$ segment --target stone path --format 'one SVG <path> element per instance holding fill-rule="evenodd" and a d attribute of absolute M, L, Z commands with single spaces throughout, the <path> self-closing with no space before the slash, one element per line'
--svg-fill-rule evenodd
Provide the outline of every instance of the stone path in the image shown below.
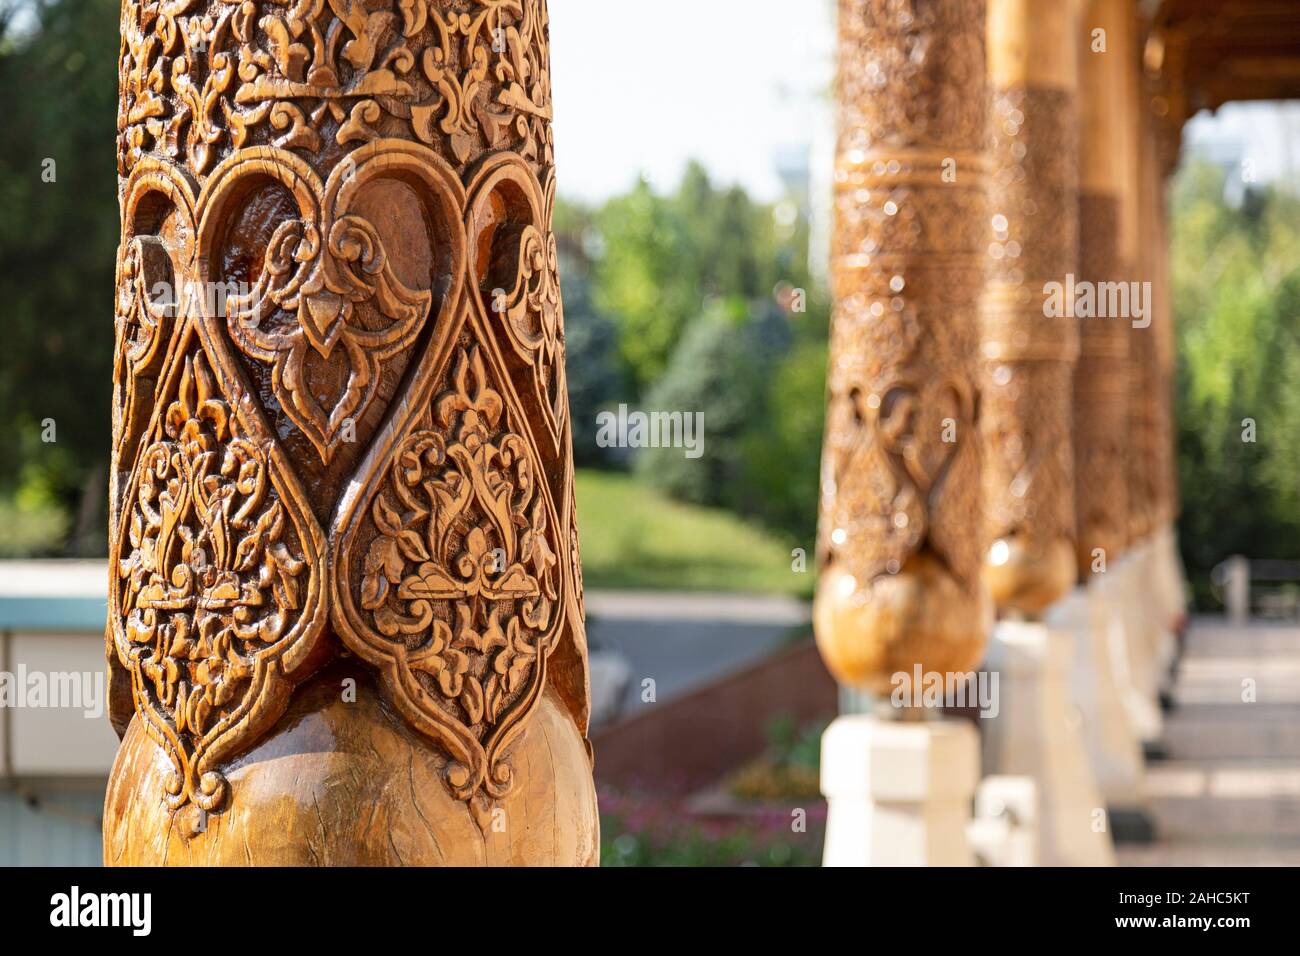
<path fill-rule="evenodd" d="M 631 716 L 648 705 L 642 701 L 642 680 L 648 677 L 656 681 L 656 701 L 661 702 L 732 673 L 768 655 L 791 640 L 805 637 L 809 632 L 809 605 L 792 598 L 766 595 L 662 592 L 590 591 L 586 594 L 587 630 L 594 654 L 614 652 L 622 656 L 632 676 L 624 693 L 621 717 Z M 593 697 L 598 693 L 596 672 L 593 667 Z"/>
<path fill-rule="evenodd" d="M 1166 716 L 1164 739 L 1169 758 L 1147 764 L 1147 789 L 1159 836 L 1155 845 L 1118 847 L 1119 865 L 1300 865 L 1300 625 L 1261 624 L 1232 628 L 1220 616 L 1194 619 L 1175 690 L 1176 708 Z"/>

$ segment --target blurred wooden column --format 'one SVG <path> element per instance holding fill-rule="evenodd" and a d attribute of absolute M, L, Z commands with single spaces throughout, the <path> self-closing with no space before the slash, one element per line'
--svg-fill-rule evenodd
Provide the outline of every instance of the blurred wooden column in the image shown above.
<path fill-rule="evenodd" d="M 1170 266 L 1170 237 L 1168 225 L 1168 181 L 1178 161 L 1182 128 L 1192 109 L 1182 82 L 1185 75 L 1186 35 L 1178 30 L 1169 35 L 1154 29 L 1146 37 L 1143 60 L 1147 93 L 1144 104 L 1152 142 L 1151 185 L 1147 192 L 1144 216 L 1149 243 L 1145 246 L 1152 285 L 1152 330 L 1154 334 L 1154 407 L 1153 548 L 1161 599 L 1165 607 L 1166 627 L 1180 635 L 1186 627 L 1188 596 L 1175 528 L 1179 511 L 1177 434 L 1174 405 L 1177 346 Z"/>
<path fill-rule="evenodd" d="M 977 340 L 975 305 L 981 284 L 986 210 L 984 0 L 839 0 L 838 123 L 831 270 L 833 310 L 819 536 L 820 578 L 813 612 L 818 646 L 836 679 L 876 695 L 912 691 L 912 669 L 941 674 L 970 671 L 980 661 L 989 616 L 979 574 L 979 455 L 972 366 Z M 966 835 L 979 764 L 975 730 L 964 720 L 892 720 L 888 717 L 938 717 L 904 695 L 891 710 L 880 700 L 875 715 L 845 715 L 833 722 L 823 738 L 821 787 L 829 802 L 825 860 L 826 864 L 971 864 Z"/>
<path fill-rule="evenodd" d="M 1078 266 L 1078 3 L 1073 0 L 992 0 L 989 7 L 989 59 L 992 162 L 986 284 L 981 302 L 980 380 L 986 551 L 983 575 L 1003 617 L 993 630 L 983 668 L 1000 675 L 999 712 L 981 725 L 985 773 L 1033 779 L 1037 789 L 1038 859 L 1044 865 L 1113 865 L 1110 837 L 1092 825 L 1100 800 L 1068 685 L 1075 654 L 1074 633 L 1039 619 L 1066 596 L 1075 581 L 1072 374 L 1078 351 L 1078 328 L 1073 307 L 1073 276 Z"/>
<path fill-rule="evenodd" d="M 833 306 L 819 532 L 821 571 L 815 605 L 816 638 L 828 665 L 839 681 L 878 692 L 888 690 L 891 676 L 919 665 L 938 671 L 965 670 L 978 664 L 985 636 L 986 603 L 979 583 L 979 464 L 972 363 L 977 341 L 976 303 L 982 282 L 986 216 L 984 2 L 924 0 L 901 8 L 887 0 L 841 0 L 839 9 L 838 122 L 831 270 Z"/>
<path fill-rule="evenodd" d="M 1078 319 L 1080 350 L 1073 383 L 1077 588 L 1048 620 L 1074 634 L 1076 654 L 1071 672 L 1071 693 L 1080 713 L 1082 732 L 1100 797 L 1106 805 L 1110 832 L 1119 840 L 1151 832 L 1144 805 L 1142 752 L 1128 713 L 1117 665 L 1126 666 L 1123 556 L 1127 535 L 1127 468 L 1130 317 L 1121 315 Z M 1126 119 L 1133 115 L 1126 78 L 1131 55 L 1131 0 L 1088 0 L 1083 9 L 1077 43 L 1080 57 L 1079 236 L 1078 282 L 1096 291 L 1106 283 L 1127 283 L 1133 276 L 1136 232 L 1124 229 L 1126 197 L 1132 197 L 1133 133 Z"/>
<path fill-rule="evenodd" d="M 981 303 L 980 348 L 981 427 L 984 440 L 983 502 L 987 519 L 984 574 L 998 608 L 1035 617 L 1067 592 L 1074 580 L 1074 482 L 1071 431 L 1072 373 L 1078 350 L 1078 332 L 1071 305 L 1068 278 L 1077 268 L 1077 25 L 1079 9 L 1076 0 L 992 0 L 989 13 L 989 71 L 992 88 L 990 214 L 987 281 Z M 1058 291 L 1049 299 L 1049 285 Z"/>
<path fill-rule="evenodd" d="M 1129 281 L 1142 284 L 1147 314 L 1141 317 L 1133 313 L 1129 327 L 1128 441 L 1126 463 L 1128 495 L 1128 544 L 1136 549 L 1147 543 L 1155 525 L 1157 467 L 1154 461 L 1157 450 L 1155 436 L 1156 422 L 1155 335 L 1150 328 L 1153 322 L 1151 286 L 1153 258 L 1152 245 L 1156 241 L 1151 213 L 1155 199 L 1155 144 L 1149 119 L 1149 95 L 1142 69 L 1141 26 L 1135 6 L 1131 3 L 1119 52 L 1124 71 L 1127 136 L 1125 140 L 1128 187 L 1124 195 L 1123 226 L 1132 242 L 1134 256 L 1130 264 Z M 1130 299 L 1130 313 L 1136 312 Z"/>
<path fill-rule="evenodd" d="M 1074 417 L 1075 502 L 1078 576 L 1084 583 L 1101 573 L 1124 551 L 1127 529 L 1127 448 L 1129 320 L 1125 317 L 1079 320 L 1080 351 L 1073 385 Z M 1126 160 L 1130 132 L 1123 120 L 1126 94 L 1123 64 L 1122 24 L 1128 0 L 1090 0 L 1082 20 L 1080 120 L 1079 279 L 1090 283 L 1126 282 L 1130 277 L 1136 251 L 1122 226 Z"/>
<path fill-rule="evenodd" d="M 913 670 L 941 676 L 973 670 L 982 655 L 990 608 L 979 574 L 979 450 L 972 369 L 978 332 L 974 307 L 982 280 L 985 217 L 984 0 L 841 0 L 839 69 L 836 86 L 839 114 L 831 268 L 833 310 L 819 538 L 821 572 L 814 607 L 816 639 L 829 668 L 839 681 L 875 695 L 875 714 L 850 714 L 835 720 L 822 738 L 822 791 L 829 801 L 825 864 L 964 865 L 974 862 L 966 834 L 979 766 L 978 740 L 970 722 L 941 719 L 938 708 L 923 709 Z"/>
<path fill-rule="evenodd" d="M 1134 251 L 1128 264 L 1127 331 L 1129 346 L 1125 456 L 1127 510 L 1125 555 L 1117 562 L 1109 562 L 1108 574 L 1113 576 L 1122 622 L 1122 646 L 1116 656 L 1118 677 L 1133 730 L 1145 747 L 1154 747 L 1164 728 L 1158 700 L 1161 649 L 1166 621 L 1152 558 L 1159 503 L 1160 451 L 1156 320 L 1160 306 L 1154 276 L 1159 236 L 1153 212 L 1160 200 L 1159 163 L 1150 117 L 1150 95 L 1143 69 L 1143 50 L 1146 27 L 1137 3 L 1128 0 L 1120 28 L 1108 41 L 1123 75 L 1124 93 L 1123 187 L 1120 206 L 1122 245 Z"/>

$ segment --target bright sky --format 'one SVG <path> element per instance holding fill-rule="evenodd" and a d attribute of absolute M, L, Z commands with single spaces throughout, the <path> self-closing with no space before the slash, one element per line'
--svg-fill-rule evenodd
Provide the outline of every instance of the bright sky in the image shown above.
<path fill-rule="evenodd" d="M 549 0 L 557 165 L 560 191 L 568 197 L 597 200 L 625 191 L 642 172 L 659 191 L 674 188 L 688 159 L 699 158 L 719 182 L 737 182 L 759 198 L 771 200 L 781 195 L 774 160 L 778 152 L 803 149 L 829 135 L 831 119 L 826 100 L 833 74 L 834 0 L 681 0 Z M 1202 113 L 1188 124 L 1184 139 L 1194 150 L 1252 158 L 1259 181 L 1296 177 L 1300 139 L 1300 104 L 1227 104 L 1215 114 Z M 813 161 L 831 162 L 828 154 Z"/>
<path fill-rule="evenodd" d="M 1283 178 L 1295 183 L 1300 172 L 1300 102 L 1289 101 L 1282 103 L 1269 102 L 1249 103 L 1236 102 L 1226 104 L 1213 114 L 1203 111 L 1193 118 L 1184 129 L 1184 152 L 1198 153 L 1223 162 L 1241 163 L 1248 160 L 1253 164 L 1255 177 L 1262 182 Z"/>
<path fill-rule="evenodd" d="M 675 0 L 549 0 L 556 159 L 559 191 L 569 197 L 596 200 L 625 191 L 642 172 L 658 190 L 675 187 L 686 161 L 697 157 L 721 183 L 737 182 L 759 197 L 774 200 L 781 192 L 773 161 L 777 152 L 792 146 L 807 149 L 825 112 L 823 107 L 833 69 L 834 4 L 830 0 Z"/>

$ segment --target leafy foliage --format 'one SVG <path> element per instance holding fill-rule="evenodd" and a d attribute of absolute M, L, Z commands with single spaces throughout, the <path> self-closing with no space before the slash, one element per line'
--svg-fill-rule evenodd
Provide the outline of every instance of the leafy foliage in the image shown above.
<path fill-rule="evenodd" d="M 1300 558 L 1300 495 L 1295 478 L 1300 471 L 1300 397 L 1294 385 L 1300 378 L 1300 198 L 1277 189 L 1249 190 L 1237 209 L 1224 202 L 1225 171 L 1205 163 L 1193 163 L 1178 172 L 1171 193 L 1171 264 L 1178 345 L 1176 408 L 1181 501 L 1180 542 L 1200 604 L 1206 603 L 1208 570 L 1229 555 L 1239 553 L 1258 558 Z M 1256 440 L 1248 442 L 1247 419 L 1254 422 Z"/>
<path fill-rule="evenodd" d="M 687 457 L 682 448 L 643 448 L 637 459 L 638 472 L 653 485 L 680 499 L 700 504 L 735 505 L 734 492 L 745 468 L 743 439 L 748 425 L 759 414 L 765 398 L 765 382 L 771 370 L 775 350 L 763 350 L 765 336 L 784 334 L 780 315 L 772 322 L 770 309 L 752 315 L 734 314 L 745 306 L 735 301 L 732 312 L 716 307 L 686 329 L 665 374 L 649 389 L 644 403 L 646 410 L 667 410 L 702 417 L 704 444 L 699 457 Z"/>
<path fill-rule="evenodd" d="M 109 404 L 113 339 L 113 273 L 118 230 L 114 149 L 117 77 L 118 5 L 110 0 L 37 0 L 0 10 L 0 87 L 4 92 L 5 113 L 0 129 L 0 300 L 5 303 L 4 348 L 0 350 L 0 439 L 9 453 L 0 457 L 0 492 L 19 508 L 35 499 L 73 514 L 84 494 L 88 505 L 78 517 L 78 525 L 99 524 L 106 506 L 106 471 L 110 431 Z M 31 533 L 43 528 L 49 538 L 28 541 L 33 552 L 60 548 L 64 521 L 24 522 Z M 41 441 L 42 431 L 53 420 L 56 442 Z M 92 550 L 103 551 L 103 536 L 90 535 Z"/>
<path fill-rule="evenodd" d="M 778 267 L 777 250 L 780 244 L 769 209 L 752 202 L 741 188 L 715 189 L 702 166 L 692 162 L 674 196 L 658 197 L 643 179 L 629 193 L 606 202 L 594 215 L 604 252 L 597 261 L 595 305 L 612 317 L 620 331 L 620 351 L 631 373 L 635 396 L 660 378 L 688 325 L 702 314 L 702 304 L 718 296 L 752 299 L 769 296 L 777 280 L 791 278 Z"/>
<path fill-rule="evenodd" d="M 828 301 L 808 272 L 808 221 L 791 202 L 770 205 L 754 202 L 738 188 L 716 188 L 700 165 L 691 163 L 675 193 L 658 196 L 644 181 L 592 211 L 561 202 L 554 221 L 561 248 L 576 459 L 583 464 L 617 464 L 632 458 L 639 478 L 680 501 L 724 507 L 762 522 L 802 546 L 811 542 L 815 523 L 824 393 Z M 703 458 L 686 458 L 681 448 L 610 453 L 594 446 L 594 412 L 621 404 L 644 411 L 704 412 L 705 448 Z"/>
<path fill-rule="evenodd" d="M 565 328 L 565 360 L 575 460 L 579 466 L 607 462 L 608 452 L 595 444 L 596 420 L 599 411 L 626 393 L 626 368 L 619 353 L 618 328 L 608 316 L 595 308 L 592 299 L 591 261 L 589 251 L 595 235 L 588 209 L 558 200 L 554 219 L 560 262 L 560 276 Z"/>
<path fill-rule="evenodd" d="M 813 721 L 800 724 L 787 714 L 771 719 L 766 729 L 768 744 L 766 751 L 761 757 L 743 767 L 730 778 L 729 791 L 739 799 L 764 801 L 799 800 L 817 801 L 821 799 L 820 786 L 820 757 L 821 739 L 828 721 Z"/>

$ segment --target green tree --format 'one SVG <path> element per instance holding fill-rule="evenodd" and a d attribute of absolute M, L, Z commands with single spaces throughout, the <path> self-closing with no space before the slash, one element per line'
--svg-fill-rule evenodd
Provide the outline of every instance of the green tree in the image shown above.
<path fill-rule="evenodd" d="M 637 393 L 662 375 L 670 351 L 691 317 L 697 313 L 701 299 L 694 280 L 693 253 L 683 222 L 664 198 L 657 196 L 643 179 L 626 195 L 609 200 L 594 217 L 603 251 L 596 265 L 595 306 L 617 322 L 621 354 L 629 370 L 632 385 Z"/>
<path fill-rule="evenodd" d="M 575 462 L 580 465 L 597 465 L 607 462 L 608 451 L 597 446 L 595 440 L 596 417 L 599 411 L 626 395 L 626 375 L 618 350 L 618 329 L 608 316 L 596 308 L 592 300 L 590 248 L 595 235 L 589 210 L 561 199 L 557 201 L 553 223 L 560 259 L 560 273 L 565 326 L 566 373 L 573 437 Z"/>
<path fill-rule="evenodd" d="M 1177 174 L 1171 193 L 1171 265 L 1178 346 L 1176 405 L 1181 504 L 1179 526 L 1182 551 L 1200 601 L 1207 599 L 1208 570 L 1232 553 L 1274 558 L 1300 558 L 1300 503 L 1295 480 L 1300 464 L 1295 436 L 1300 435 L 1300 399 L 1293 384 L 1300 379 L 1300 204 L 1294 195 L 1271 188 L 1250 191 L 1237 209 L 1224 202 L 1225 171 L 1205 163 L 1191 163 Z"/>
<path fill-rule="evenodd" d="M 0 84 L 5 104 L 0 133 L 0 300 L 5 303 L 4 348 L 0 350 L 0 439 L 11 453 L 0 457 L 0 494 L 25 489 L 16 499 L 35 509 L 51 503 L 76 514 L 86 549 L 103 552 L 103 535 L 92 532 L 106 497 L 106 468 L 110 435 L 109 404 L 113 339 L 113 274 L 118 232 L 114 143 L 116 116 L 118 5 L 110 0 L 34 0 L 0 10 Z"/>
<path fill-rule="evenodd" d="M 594 216 L 603 250 L 595 266 L 595 306 L 619 325 L 620 351 L 628 367 L 635 398 L 664 374 L 672 353 L 688 325 L 704 312 L 704 303 L 714 298 L 769 299 L 777 282 L 803 278 L 789 275 L 788 261 L 782 262 L 783 243 L 774 233 L 771 207 L 753 202 L 740 187 L 716 188 L 701 165 L 689 163 L 677 190 L 671 196 L 658 196 L 643 179 L 627 194 L 607 201 Z"/>
<path fill-rule="evenodd" d="M 762 352 L 754 318 L 746 314 L 739 300 L 715 300 L 708 312 L 689 327 L 673 354 L 666 374 L 646 393 L 645 410 L 703 414 L 703 454 L 689 459 L 682 448 L 643 449 L 636 457 L 637 472 L 650 484 L 679 499 L 695 503 L 737 507 L 737 491 L 744 485 L 744 435 L 763 407 L 766 374 L 770 371 L 770 362 Z"/>

